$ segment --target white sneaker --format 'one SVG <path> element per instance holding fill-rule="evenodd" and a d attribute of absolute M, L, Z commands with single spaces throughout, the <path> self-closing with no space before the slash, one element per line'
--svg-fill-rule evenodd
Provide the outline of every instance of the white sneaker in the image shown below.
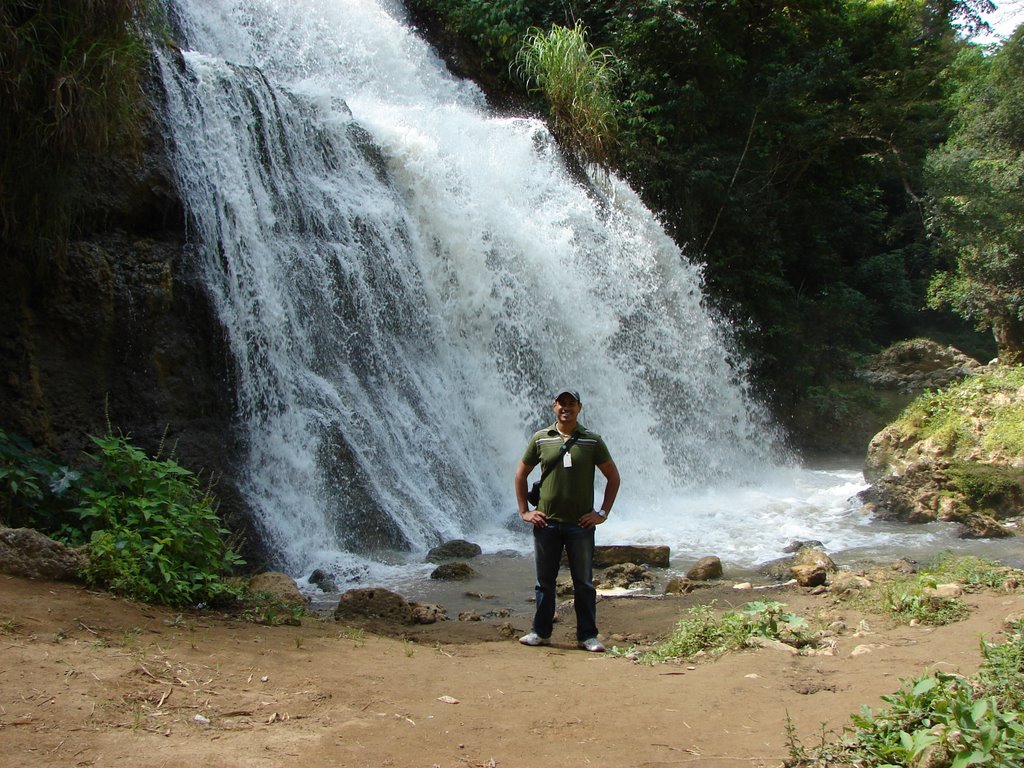
<path fill-rule="evenodd" d="M 550 638 L 541 637 L 536 632 L 532 631 L 519 638 L 519 643 L 529 646 L 535 646 L 550 645 Z"/>
<path fill-rule="evenodd" d="M 579 647 L 590 652 L 600 653 L 605 651 L 605 647 L 597 637 L 593 637 L 579 642 Z"/>

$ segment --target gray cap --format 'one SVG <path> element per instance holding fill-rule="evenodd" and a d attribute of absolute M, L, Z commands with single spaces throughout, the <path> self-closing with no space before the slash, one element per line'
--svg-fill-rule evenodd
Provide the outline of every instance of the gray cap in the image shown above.
<path fill-rule="evenodd" d="M 582 402 L 578 391 L 572 389 L 565 388 L 558 390 L 554 396 L 553 400 L 556 401 L 563 395 L 568 394 L 576 400 L 581 403 Z"/>

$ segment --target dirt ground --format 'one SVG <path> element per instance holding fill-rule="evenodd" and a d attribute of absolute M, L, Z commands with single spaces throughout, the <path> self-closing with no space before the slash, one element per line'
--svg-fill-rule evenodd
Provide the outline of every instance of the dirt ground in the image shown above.
<path fill-rule="evenodd" d="M 1024 609 L 1024 594 L 991 592 L 966 596 L 973 609 L 969 620 L 942 628 L 896 626 L 792 587 L 756 595 L 722 586 L 683 597 L 602 599 L 598 608 L 603 637 L 620 647 L 665 637 L 690 604 L 715 598 L 721 608 L 755 599 L 775 599 L 811 621 L 841 619 L 847 624 L 833 656 L 796 656 L 774 649 L 748 650 L 703 663 L 644 666 L 612 654 L 590 654 L 574 648 L 572 615 L 558 624 L 553 647 L 531 648 L 519 645 L 512 634 L 527 631 L 529 620 L 454 621 L 418 628 L 342 625 L 328 618 L 305 618 L 301 626 L 268 627 L 206 613 L 182 613 L 137 604 L 79 586 L 0 576 L 0 766 L 282 767 L 391 766 L 423 768 L 589 766 L 612 768 L 779 766 L 787 754 L 787 716 L 806 743 L 816 743 L 823 728 L 839 731 L 863 704 L 876 706 L 905 679 L 935 668 L 971 674 L 979 663 L 979 637 L 997 639 L 1006 615 Z"/>

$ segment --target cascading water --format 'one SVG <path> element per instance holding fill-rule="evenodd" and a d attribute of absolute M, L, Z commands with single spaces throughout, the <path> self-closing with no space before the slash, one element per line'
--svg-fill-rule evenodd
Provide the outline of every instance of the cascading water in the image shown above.
<path fill-rule="evenodd" d="M 169 0 L 182 51 L 160 55 L 179 186 L 194 229 L 192 240 L 236 359 L 240 426 L 249 451 L 243 490 L 280 568 L 300 577 L 319 566 L 354 580 L 380 577 L 377 564 L 397 550 L 420 551 L 446 538 L 466 535 L 492 548 L 527 548 L 526 532 L 515 527 L 511 476 L 529 433 L 550 421 L 550 395 L 563 383 L 582 390 L 584 424 L 604 434 L 624 478 L 614 520 L 602 528 L 602 540 L 670 544 L 677 553 L 716 554 L 747 564 L 774 555 L 793 536 L 835 537 L 850 546 L 880 534 L 855 532 L 857 511 L 844 501 L 859 488 L 859 473 L 816 475 L 789 465 L 762 410 L 745 392 L 742 369 L 733 364 L 723 328 L 702 306 L 700 272 L 688 263 L 631 190 L 613 176 L 585 186 L 566 172 L 546 128 L 536 120 L 493 116 L 473 85 L 452 78 L 392 6 L 368 0 Z"/>

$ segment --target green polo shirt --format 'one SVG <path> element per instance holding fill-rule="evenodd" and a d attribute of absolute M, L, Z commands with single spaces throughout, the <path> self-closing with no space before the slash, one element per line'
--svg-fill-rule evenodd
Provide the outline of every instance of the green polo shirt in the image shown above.
<path fill-rule="evenodd" d="M 601 436 L 577 424 L 576 431 L 580 436 L 570 449 L 571 467 L 564 467 L 561 449 L 564 441 L 555 426 L 551 426 L 533 433 L 521 461 L 531 467 L 541 464 L 542 471 L 552 464 L 556 466 L 545 479 L 541 487 L 538 507 L 548 519 L 561 522 L 576 523 L 580 517 L 594 509 L 594 493 L 595 467 L 611 460 L 610 454 Z"/>

